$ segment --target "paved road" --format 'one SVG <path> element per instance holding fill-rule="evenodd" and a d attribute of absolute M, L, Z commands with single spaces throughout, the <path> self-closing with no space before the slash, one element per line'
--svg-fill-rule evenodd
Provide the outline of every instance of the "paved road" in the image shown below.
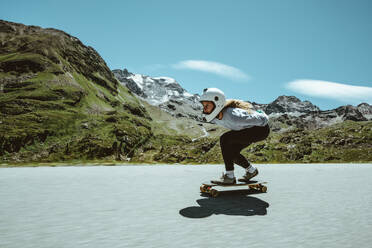
<path fill-rule="evenodd" d="M 258 178 L 268 182 L 268 193 L 254 194 L 247 190 L 226 193 L 215 199 L 201 195 L 199 191 L 200 183 L 218 177 L 223 170 L 223 165 L 185 166 L 181 165 L 97 167 L 66 167 L 6 168 L 0 169 L 0 248 L 55 247 L 217 247 L 235 246 L 246 247 L 368 247 L 372 246 L 372 182 L 372 164 L 347 165 L 259 165 L 260 174 Z M 243 170 L 237 167 L 236 174 L 242 174 Z"/>

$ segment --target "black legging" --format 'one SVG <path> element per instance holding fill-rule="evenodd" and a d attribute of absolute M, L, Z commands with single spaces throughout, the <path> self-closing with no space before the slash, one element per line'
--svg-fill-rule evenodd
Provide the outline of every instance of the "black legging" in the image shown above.
<path fill-rule="evenodd" d="M 244 168 L 249 168 L 250 164 L 244 156 L 240 154 L 240 151 L 251 144 L 255 142 L 261 141 L 267 138 L 270 132 L 270 129 L 268 125 L 264 126 L 256 126 L 237 131 L 232 130 L 223 134 L 220 138 L 220 144 L 223 158 L 225 163 L 226 171 L 234 170 L 234 163 L 238 164 Z"/>

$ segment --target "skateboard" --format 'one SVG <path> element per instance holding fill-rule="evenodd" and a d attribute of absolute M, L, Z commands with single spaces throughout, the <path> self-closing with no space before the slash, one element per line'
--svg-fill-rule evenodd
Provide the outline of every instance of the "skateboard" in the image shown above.
<path fill-rule="evenodd" d="M 211 195 L 212 197 L 216 197 L 219 195 L 220 191 L 212 187 L 231 187 L 248 186 L 249 189 L 251 189 L 264 193 L 268 192 L 267 191 L 267 186 L 263 185 L 266 184 L 267 184 L 267 182 L 249 181 L 247 182 L 241 182 L 234 184 L 218 184 L 209 182 L 205 183 L 202 183 L 201 187 L 200 185 L 200 190 L 202 193 L 206 193 Z"/>

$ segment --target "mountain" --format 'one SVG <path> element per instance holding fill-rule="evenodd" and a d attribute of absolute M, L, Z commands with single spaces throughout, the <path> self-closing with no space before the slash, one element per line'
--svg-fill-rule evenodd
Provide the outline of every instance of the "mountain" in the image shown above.
<path fill-rule="evenodd" d="M 166 77 L 151 77 L 134 74 L 124 70 L 112 72 L 94 48 L 84 45 L 79 39 L 59 30 L 26 25 L 0 20 L 0 166 L 11 164 L 15 166 L 44 162 L 54 165 L 58 162 L 70 164 L 80 164 L 88 162 L 108 163 L 113 164 L 118 162 L 151 163 L 223 163 L 219 143 L 219 136 L 228 130 L 212 124 L 198 121 L 202 106 L 198 103 L 199 96 L 187 92 L 173 79 Z M 278 130 L 274 132 L 264 141 L 256 143 L 241 152 L 253 162 L 333 162 L 372 161 L 372 122 L 361 120 L 371 115 L 370 105 L 344 106 L 324 115 L 333 120 L 340 120 L 337 124 L 314 129 L 301 128 L 312 121 L 304 121 L 302 115 L 309 115 L 317 124 L 321 111 L 309 103 L 300 101 L 292 97 L 282 97 L 271 104 L 257 104 L 258 107 L 272 109 L 272 131 L 277 125 Z M 120 82 L 115 78 L 119 76 L 123 77 Z"/>
<path fill-rule="evenodd" d="M 274 132 L 282 132 L 297 128 L 308 129 L 315 129 L 328 126 L 348 120 L 359 121 L 366 121 L 372 119 L 372 106 L 366 103 L 362 103 L 356 107 L 349 105 L 340 107 L 335 109 L 322 111 L 315 105 L 308 101 L 302 101 L 294 96 L 286 96 L 284 95 L 279 97 L 272 102 L 267 104 L 252 103 L 255 108 L 264 110 L 270 117 L 270 124 Z M 112 71 L 119 81 L 135 94 L 152 105 L 157 106 L 176 117 L 187 117 L 201 122 L 201 116 L 202 108 L 198 101 L 201 97 L 197 94 L 190 94 L 174 79 L 166 77 L 153 77 L 132 73 L 125 69 L 121 70 L 117 69 Z"/>
<path fill-rule="evenodd" d="M 167 77 L 150 77 L 145 75 L 130 73 L 125 69 L 121 70 L 117 69 L 112 71 L 117 79 L 132 92 L 145 101 L 154 106 L 158 106 L 165 111 L 176 117 L 187 117 L 201 121 L 202 119 L 201 115 L 202 107 L 199 102 L 200 96 L 197 94 L 191 94 L 181 87 L 181 86 L 175 79 Z"/>
<path fill-rule="evenodd" d="M 257 108 L 263 109 L 269 115 L 272 126 L 272 130 L 281 132 L 296 128 L 306 129 L 310 129 L 310 130 L 328 126 L 343 122 L 347 120 L 358 121 L 364 121 L 371 120 L 371 116 L 372 106 L 366 103 L 363 103 L 355 107 L 350 105 L 343 106 L 330 110 L 321 110 L 310 102 L 308 101 L 302 101 L 294 96 L 280 96 L 275 100 L 268 104 L 258 104 L 253 102 L 252 104 Z"/>
<path fill-rule="evenodd" d="M 60 30 L 31 26 L 0 20 L 0 143 L 0 155 L 3 161 L 53 161 L 77 159 L 92 159 L 100 157 L 123 155 L 131 157 L 136 145 L 152 137 L 151 124 L 151 118 L 141 102 L 125 87 L 120 84 L 95 49 L 85 45 L 78 39 Z"/>
<path fill-rule="evenodd" d="M 366 103 L 354 106 L 349 105 L 330 110 L 321 110 L 315 105 L 308 101 L 302 101 L 294 96 L 280 96 L 272 102 L 267 104 L 252 103 L 255 109 L 264 110 L 270 117 L 269 125 L 273 131 L 267 140 L 253 144 L 241 153 L 251 161 L 284 163 L 293 162 L 341 162 L 352 161 L 357 161 L 361 162 L 372 161 L 372 124 L 371 120 L 372 106 Z M 161 80 L 147 76 L 131 73 L 125 70 L 114 70 L 114 74 L 122 84 L 127 86 L 132 92 L 148 102 L 174 116 L 185 116 L 189 119 L 200 120 L 194 116 L 200 114 L 201 110 L 192 106 L 199 100 L 199 95 L 195 94 L 192 102 L 187 100 L 191 94 L 185 91 L 180 84 L 176 83 L 177 93 L 170 90 L 165 82 L 176 82 L 174 79 Z M 200 163 L 222 163 L 223 161 L 218 144 L 205 145 L 199 148 L 207 150 L 196 160 Z M 187 161 L 192 157 L 187 150 L 177 152 L 176 159 L 173 152 L 174 146 L 165 148 L 169 153 L 159 153 L 156 158 L 165 161 L 174 160 Z M 208 126 L 205 137 L 209 137 L 213 140 L 218 138 L 221 133 L 227 131 L 218 127 Z M 197 123 L 202 127 L 211 124 L 203 123 Z M 174 102 L 178 102 L 176 109 L 172 106 Z"/>
<path fill-rule="evenodd" d="M 308 101 L 302 101 L 296 97 L 294 96 L 286 96 L 282 95 L 284 96 L 280 96 L 272 102 L 266 105 L 260 105 L 261 108 L 265 110 L 265 111 L 269 116 L 270 114 L 287 113 L 293 115 L 297 115 L 299 114 L 320 111 L 320 109 L 319 108 Z M 257 104 L 252 103 L 256 106 Z"/>
<path fill-rule="evenodd" d="M 21 163 L 75 161 L 93 161 L 174 162 L 179 162 L 188 158 L 191 162 L 200 158 L 199 154 L 217 143 L 215 139 L 199 139 L 205 135 L 205 130 L 208 126 L 198 126 L 195 121 L 173 117 L 143 101 L 117 80 L 112 72 L 94 48 L 85 45 L 77 38 L 57 29 L 26 25 L 0 20 L 0 163 Z M 169 90 L 177 91 L 177 82 L 159 77 L 158 81 L 169 86 Z M 181 150 L 192 152 L 196 156 L 179 156 Z M 180 91 L 184 96 L 192 101 L 192 96 L 188 96 L 184 91 Z M 167 157 L 163 158 L 163 153 L 167 153 Z"/>

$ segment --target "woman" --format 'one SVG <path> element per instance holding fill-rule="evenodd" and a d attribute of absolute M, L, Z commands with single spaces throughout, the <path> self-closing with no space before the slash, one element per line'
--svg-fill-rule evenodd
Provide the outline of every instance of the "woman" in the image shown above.
<path fill-rule="evenodd" d="M 203 113 L 206 121 L 222 126 L 232 130 L 223 134 L 220 138 L 220 144 L 226 171 L 219 180 L 213 180 L 212 183 L 227 184 L 236 184 L 236 179 L 234 175 L 234 163 L 239 165 L 246 169 L 245 175 L 238 181 L 245 182 L 258 175 L 258 169 L 252 166 L 243 155 L 240 154 L 241 150 L 255 142 L 261 141 L 267 138 L 270 131 L 268 123 L 268 116 L 262 111 L 255 111 L 250 103 L 237 100 L 230 100 L 226 101 L 224 93 L 220 90 L 216 88 L 208 88 L 203 90 L 203 94 L 199 100 L 203 106 Z"/>

